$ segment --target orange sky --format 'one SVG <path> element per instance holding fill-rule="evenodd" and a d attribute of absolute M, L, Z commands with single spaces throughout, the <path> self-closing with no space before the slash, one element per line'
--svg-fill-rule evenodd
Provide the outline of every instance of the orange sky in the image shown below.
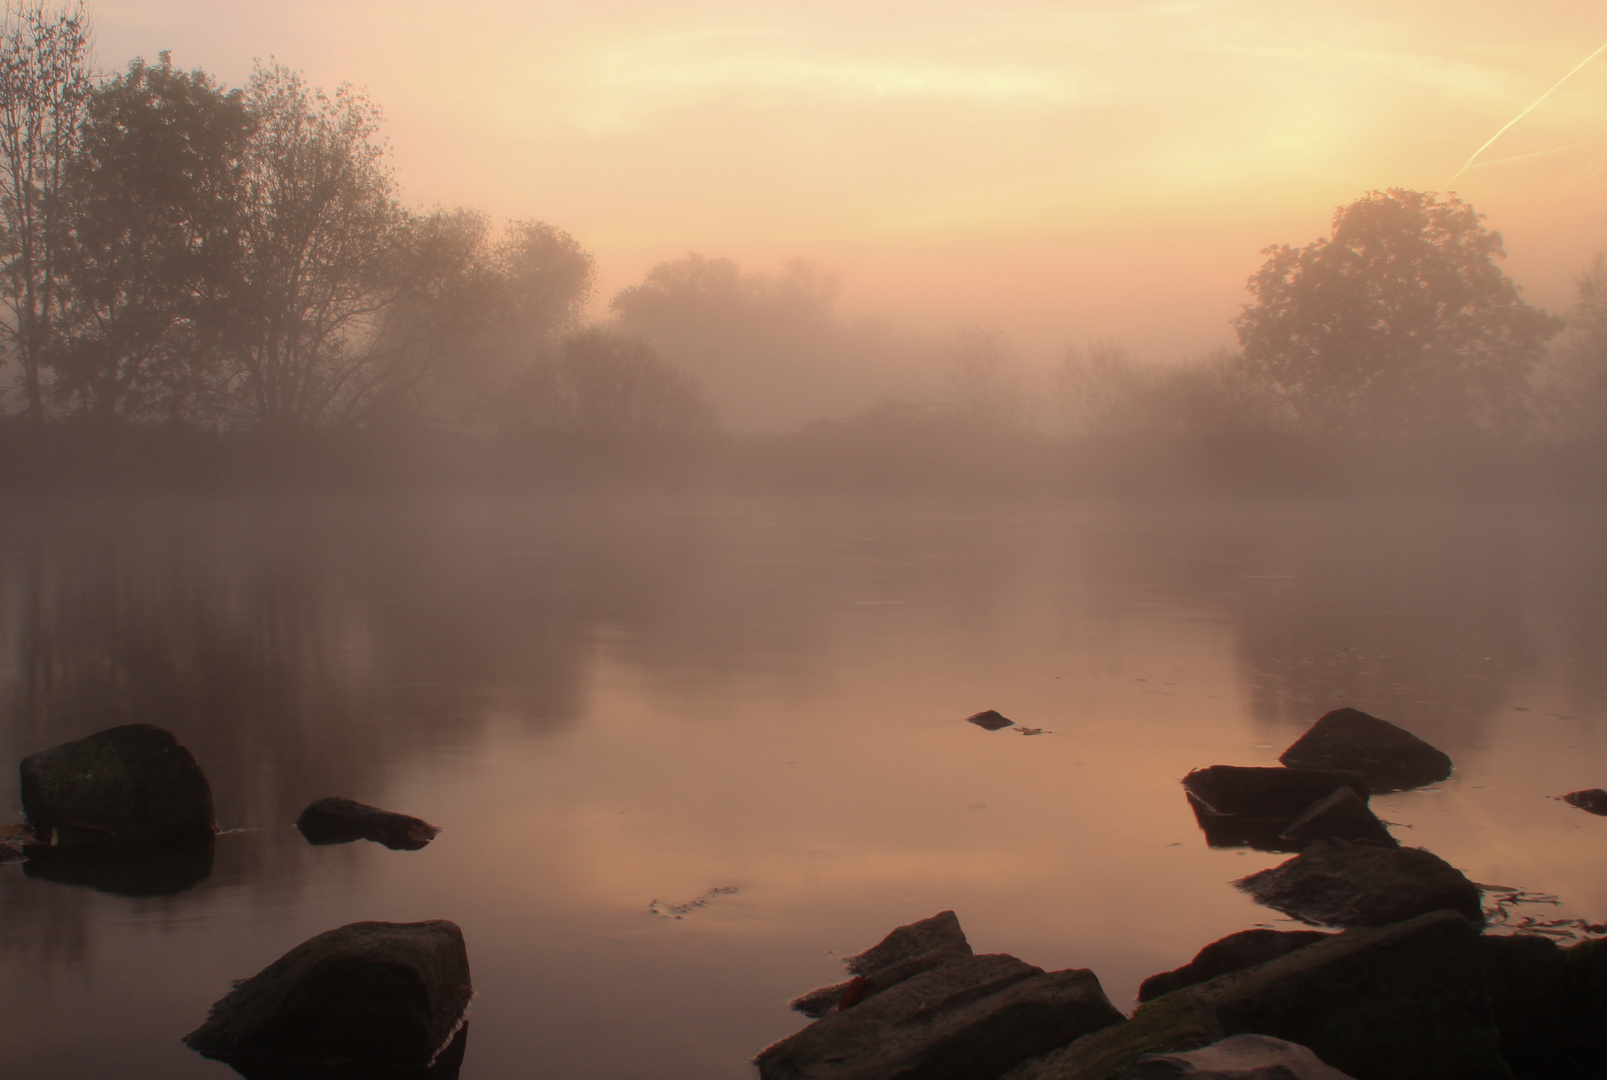
<path fill-rule="evenodd" d="M 1046 355 L 1067 341 L 1105 335 L 1161 361 L 1221 344 L 1264 245 L 1307 242 L 1325 231 L 1333 208 L 1375 187 L 1441 188 L 1471 152 L 1607 39 L 1607 6 L 1595 1 L 1211 0 L 915 0 L 507 2 L 122 0 L 93 6 L 104 67 L 170 48 L 178 65 L 204 67 L 232 84 L 245 80 L 254 56 L 274 56 L 321 84 L 358 83 L 385 107 L 397 173 L 409 202 L 474 206 L 496 217 L 539 217 L 569 230 L 598 255 L 603 299 L 657 261 L 694 249 L 770 270 L 791 255 L 811 256 L 842 271 L 848 309 L 887 311 L 903 325 L 941 330 L 977 318 L 1006 329 L 1026 353 Z M 1538 303 L 1565 306 L 1572 276 L 1607 243 L 1607 55 L 1602 55 L 1504 135 L 1454 185 L 1508 238 L 1509 271 Z"/>

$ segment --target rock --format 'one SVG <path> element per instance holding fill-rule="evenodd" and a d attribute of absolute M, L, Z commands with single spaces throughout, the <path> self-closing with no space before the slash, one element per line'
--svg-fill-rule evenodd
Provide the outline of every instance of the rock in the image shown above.
<path fill-rule="evenodd" d="M 1480 889 L 1457 870 L 1427 850 L 1323 840 L 1308 846 L 1299 856 L 1234 882 L 1257 901 L 1307 923 L 1343 927 L 1382 926 L 1438 910 L 1453 910 L 1475 926 L 1483 927 Z"/>
<path fill-rule="evenodd" d="M 0 863 L 15 862 L 19 862 L 25 860 L 26 856 L 22 850 L 16 847 L 4 843 L 0 843 Z"/>
<path fill-rule="evenodd" d="M 1207 981 L 1218 976 L 1256 966 L 1332 936 L 1321 931 L 1279 931 L 1268 929 L 1251 929 L 1229 935 L 1202 948 L 1189 964 L 1174 970 L 1151 976 L 1141 984 L 1138 995 L 1139 1002 L 1146 1002 L 1172 991 Z"/>
<path fill-rule="evenodd" d="M 1013 722 L 995 710 L 988 710 L 971 715 L 966 721 L 990 731 L 994 731 L 1013 726 Z"/>
<path fill-rule="evenodd" d="M 113 895 L 135 897 L 175 895 L 194 887 L 211 876 L 214 862 L 214 844 L 211 840 L 203 843 L 176 845 L 115 845 L 100 847 L 54 847 L 32 844 L 23 848 L 28 860 L 23 869 L 24 876 L 32 879 L 90 888 Z"/>
<path fill-rule="evenodd" d="M 1355 773 L 1293 768 L 1216 765 L 1190 772 L 1183 780 L 1184 789 L 1210 847 L 1248 846 L 1271 851 L 1297 851 L 1304 845 L 1282 839 L 1281 834 L 1313 805 L 1343 787 L 1350 787 L 1364 803 L 1370 791 L 1364 778 Z"/>
<path fill-rule="evenodd" d="M 843 960 L 853 979 L 815 990 L 790 1002 L 789 1007 L 817 1020 L 836 1008 L 847 1008 L 908 978 L 954 959 L 972 956 L 972 950 L 954 912 L 950 910 L 896 929 L 875 946 Z"/>
<path fill-rule="evenodd" d="M 1290 767 L 1351 770 L 1364 775 L 1374 791 L 1403 790 L 1443 780 L 1450 776 L 1454 765 L 1448 755 L 1396 725 L 1349 707 L 1325 713 L 1308 731 L 1282 754 L 1279 760 Z"/>
<path fill-rule="evenodd" d="M 246 1080 L 459 1080 L 466 1047 L 469 1023 L 465 1020 L 450 1043 L 437 1057 L 433 1064 L 424 1068 L 401 1068 L 389 1066 L 363 1066 L 346 1063 L 320 1066 L 289 1062 L 261 1060 L 229 1062 L 233 1070 Z"/>
<path fill-rule="evenodd" d="M 1535 935 L 1481 936 L 1477 943 L 1484 983 L 1491 1002 L 1493 1018 L 1500 1033 L 1500 1055 L 1518 1075 L 1569 1075 L 1558 1046 L 1562 1033 L 1561 1017 L 1564 1011 L 1564 954 L 1553 940 Z"/>
<path fill-rule="evenodd" d="M 296 821 L 296 827 L 310 843 L 317 845 L 348 843 L 360 839 L 373 841 L 393 850 L 421 850 L 439 833 L 439 829 L 418 818 L 388 811 L 340 797 L 327 797 L 316 801 L 305 808 Z"/>
<path fill-rule="evenodd" d="M 189 751 L 168 732 L 149 724 L 132 724 L 110 729 L 32 755 L 21 762 L 21 797 L 24 813 L 35 835 L 54 846 L 102 845 L 111 843 L 162 844 L 205 843 L 217 833 L 212 798 L 206 778 Z"/>
<path fill-rule="evenodd" d="M 417 1069 L 427 1068 L 454 1038 L 472 994 L 468 963 L 461 931 L 453 922 L 440 920 L 414 923 L 358 922 L 322 933 L 294 948 L 254 977 L 244 981 L 214 1005 L 205 1023 L 183 1041 L 206 1057 L 263 1068 L 276 1064 L 319 1066 L 337 1063 Z"/>
<path fill-rule="evenodd" d="M 1280 839 L 1301 846 L 1323 839 L 1338 839 L 1353 842 L 1372 842 L 1396 847 L 1399 843 L 1359 796 L 1348 786 L 1337 790 L 1311 807 L 1280 834 Z"/>
<path fill-rule="evenodd" d="M 1116 1080 L 1127 1075 L 1143 1054 L 1193 1050 L 1229 1035 L 1262 1034 L 1305 1046 L 1333 1068 L 1359 1080 L 1511 1080 L 1497 1052 L 1498 1038 L 1482 979 L 1477 931 L 1457 913 L 1440 911 L 1382 928 L 1351 930 L 1266 963 L 1168 994 L 1141 1006 L 1127 1023 L 1094 1033 L 1011 1072 L 1004 1080 Z"/>
<path fill-rule="evenodd" d="M 1326 1065 L 1308 1049 L 1293 1043 L 1263 1035 L 1246 1034 L 1233 1036 L 1197 1050 L 1172 1054 L 1143 1056 L 1126 1080 L 1172 1080 L 1176 1078 L 1194 1078 L 1198 1080 L 1352 1080 L 1343 1073 Z"/>
<path fill-rule="evenodd" d="M 1566 795 L 1562 796 L 1562 800 L 1572 806 L 1583 809 L 1592 814 L 1607 816 L 1607 791 L 1599 788 L 1572 792 Z"/>
<path fill-rule="evenodd" d="M 1010 955 L 961 956 L 912 976 L 851 1007 L 830 1014 L 761 1052 L 755 1060 L 761 1080 L 886 1080 L 992 1080 L 1023 1061 L 1047 1053 L 1091 1031 L 1123 1021 L 1122 1015 L 1109 1003 L 1092 971 L 1070 970 L 1047 973 Z"/>
<path fill-rule="evenodd" d="M 1584 1075 L 1599 1076 L 1607 1075 L 1607 939 L 1597 939 L 1580 943 L 1560 950 L 1563 958 L 1563 971 L 1559 1047 Z"/>

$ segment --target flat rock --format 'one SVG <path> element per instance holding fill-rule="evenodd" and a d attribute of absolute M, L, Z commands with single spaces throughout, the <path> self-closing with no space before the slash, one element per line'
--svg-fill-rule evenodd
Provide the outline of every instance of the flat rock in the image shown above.
<path fill-rule="evenodd" d="M 1280 834 L 1280 839 L 1301 847 L 1321 839 L 1338 839 L 1353 842 L 1369 842 L 1398 847 L 1398 842 L 1390 833 L 1387 827 L 1371 810 L 1365 801 L 1349 786 L 1338 789 L 1309 808 Z"/>
<path fill-rule="evenodd" d="M 1498 1053 L 1498 1036 L 1482 979 L 1477 932 L 1462 916 L 1443 910 L 1386 927 L 1350 930 L 1260 965 L 1165 995 L 1138 1007 L 1131 1020 L 1091 1034 L 1010 1072 L 1004 1080 L 1121 1080 L 1144 1054 L 1195 1050 L 1232 1034 L 1264 1034 L 1309 1048 L 1326 1064 L 1358 1080 L 1512 1080 Z"/>
<path fill-rule="evenodd" d="M 1562 800 L 1572 806 L 1583 809 L 1592 814 L 1607 816 L 1607 790 L 1597 788 L 1572 792 L 1562 796 Z"/>
<path fill-rule="evenodd" d="M 1202 948 L 1189 964 L 1174 970 L 1151 976 L 1140 985 L 1138 1000 L 1143 1003 L 1181 988 L 1198 984 L 1219 976 L 1253 967 L 1332 936 L 1320 931 L 1284 931 L 1256 928 L 1229 935 Z"/>
<path fill-rule="evenodd" d="M 373 841 L 393 850 L 418 850 L 426 846 L 439 832 L 438 828 L 418 818 L 385 810 L 340 797 L 325 797 L 307 806 L 296 820 L 296 827 L 310 843 L 317 845 L 347 843 L 362 839 Z"/>
<path fill-rule="evenodd" d="M 1342 708 L 1327 713 L 1281 755 L 1280 761 L 1289 767 L 1349 770 L 1363 774 L 1374 791 L 1403 790 L 1445 780 L 1454 768 L 1449 756 L 1418 737 L 1393 724 L 1352 708 Z"/>
<path fill-rule="evenodd" d="M 455 1036 L 473 992 L 462 934 L 453 922 L 438 920 L 414 923 L 359 922 L 322 933 L 301 944 L 216 1002 L 203 1026 L 184 1037 L 187 1045 L 205 1056 L 261 1069 L 280 1064 L 324 1067 L 335 1064 L 423 1069 L 429 1067 Z"/>
<path fill-rule="evenodd" d="M 1443 860 L 1424 849 L 1349 843 L 1326 839 L 1310 845 L 1302 853 L 1276 867 L 1256 873 L 1234 882 L 1258 902 L 1310 924 L 1342 927 L 1383 926 L 1437 910 L 1453 910 L 1475 926 L 1483 927 L 1481 896 L 1477 886 Z"/>
<path fill-rule="evenodd" d="M 217 833 L 212 797 L 207 780 L 190 752 L 167 731 L 146 723 L 113 728 L 31 755 L 21 762 L 21 802 L 30 827 L 40 840 L 53 846 L 94 846 L 114 843 L 178 844 L 207 842 Z"/>
<path fill-rule="evenodd" d="M 1364 777 L 1353 772 L 1276 767 L 1254 767 L 1215 765 L 1190 772 L 1182 781 L 1186 795 L 1209 844 L 1214 847 L 1248 846 L 1271 851 L 1297 851 L 1304 845 L 1281 838 L 1286 829 L 1312 807 L 1341 788 L 1349 787 L 1365 805 L 1370 790 Z"/>
<path fill-rule="evenodd" d="M 1013 726 L 1014 722 L 995 710 L 986 710 L 967 717 L 967 722 L 978 726 L 990 731 L 994 731 Z"/>
<path fill-rule="evenodd" d="M 764 1050 L 755 1060 L 761 1080 L 971 1080 L 992 1080 L 1023 1061 L 1061 1047 L 1084 1034 L 1124 1020 L 1104 994 L 1094 973 L 1086 970 L 1047 972 L 1005 954 L 959 957 L 908 978 L 846 1010 L 834 1012 Z"/>
<path fill-rule="evenodd" d="M 1309 1048 L 1268 1036 L 1245 1034 L 1230 1037 L 1194 1051 L 1142 1057 L 1125 1080 L 1173 1080 L 1178 1077 L 1198 1080 L 1352 1080 L 1347 1075 L 1323 1063 Z"/>
<path fill-rule="evenodd" d="M 908 978 L 951 960 L 974 955 L 954 912 L 949 910 L 894 930 L 876 945 L 858 954 L 845 958 L 844 963 L 852 977 L 848 980 L 812 991 L 790 1002 L 788 1007 L 817 1019 L 835 1009 L 845 1009 Z"/>

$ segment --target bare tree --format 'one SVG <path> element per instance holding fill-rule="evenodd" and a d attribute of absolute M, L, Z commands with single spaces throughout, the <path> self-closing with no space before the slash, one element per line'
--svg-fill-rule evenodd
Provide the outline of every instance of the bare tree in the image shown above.
<path fill-rule="evenodd" d="M 63 249 L 68 242 L 62 219 L 62 189 L 90 89 L 90 21 L 81 3 L 58 8 L 41 0 L 9 0 L 0 16 L 0 338 L 20 367 L 27 415 L 35 422 L 45 419 L 44 368 L 56 334 L 60 308 L 59 277 Z"/>

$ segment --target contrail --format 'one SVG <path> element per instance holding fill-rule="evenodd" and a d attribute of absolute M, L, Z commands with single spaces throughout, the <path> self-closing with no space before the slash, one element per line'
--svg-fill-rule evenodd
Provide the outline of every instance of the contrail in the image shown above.
<path fill-rule="evenodd" d="M 1488 149 L 1503 134 L 1530 113 L 1566 81 L 1607 49 L 1607 42 L 1604 43 L 1561 78 L 1515 117 L 1503 126 L 1488 140 L 1474 152 L 1441 188 L 1446 188 L 1468 169 L 1484 150 Z"/>

